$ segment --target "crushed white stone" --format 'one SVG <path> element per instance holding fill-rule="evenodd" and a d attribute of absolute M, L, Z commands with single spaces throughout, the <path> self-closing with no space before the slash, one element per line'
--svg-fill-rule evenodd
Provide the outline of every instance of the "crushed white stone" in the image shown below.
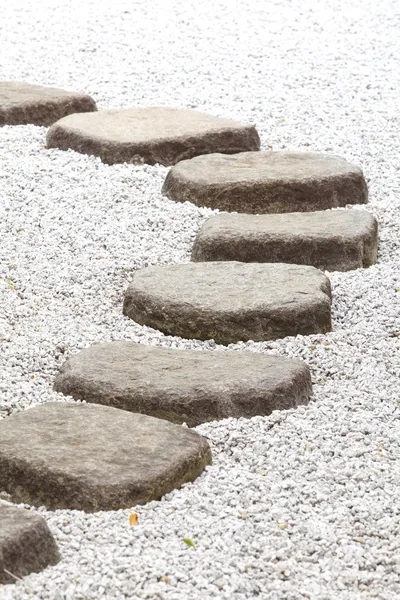
<path fill-rule="evenodd" d="M 212 444 L 214 464 L 196 481 L 158 501 L 137 509 L 139 525 L 129 526 L 129 510 L 87 515 L 82 512 L 41 510 L 57 540 L 63 557 L 58 565 L 0 589 L 0 600 L 119 600 L 132 598 L 245 600 L 253 596 L 268 600 L 397 600 L 400 596 L 400 430 L 399 426 L 400 320 L 400 208 L 398 111 L 399 43 L 395 1 L 294 1 L 290 7 L 284 1 L 230 0 L 132 2 L 127 0 L 100 3 L 96 0 L 15 0 L 2 7 L 0 77 L 88 92 L 102 108 L 161 105 L 190 107 L 257 124 L 264 148 L 334 152 L 361 166 L 370 185 L 370 210 L 379 219 L 381 244 L 378 264 L 367 270 L 330 274 L 334 292 L 332 333 L 265 343 L 238 344 L 230 348 L 304 358 L 312 370 L 315 396 L 310 406 L 251 420 L 227 420 L 198 427 Z M 0 128 L 0 417 L 42 402 L 64 398 L 52 392 L 53 377 L 66 357 L 91 343 L 117 339 L 211 351 L 225 351 L 211 342 L 183 341 L 137 325 L 122 315 L 122 297 L 135 267 L 188 261 L 195 235 L 211 211 L 169 201 L 160 192 L 167 168 L 106 165 L 92 157 L 44 148 L 46 129 L 27 126 Z M 181 538 L 191 538 L 197 549 L 187 546 Z"/>

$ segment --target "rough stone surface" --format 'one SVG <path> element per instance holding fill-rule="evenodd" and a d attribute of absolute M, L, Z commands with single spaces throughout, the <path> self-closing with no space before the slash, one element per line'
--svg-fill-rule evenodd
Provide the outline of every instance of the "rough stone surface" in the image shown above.
<path fill-rule="evenodd" d="M 260 140 L 255 127 L 247 124 L 220 118 L 193 110 L 161 107 L 107 110 L 90 115 L 72 115 L 55 124 L 47 133 L 47 148 L 71 149 L 86 154 L 99 156 L 103 162 L 110 164 L 127 162 L 172 165 L 181 160 L 204 154 L 215 152 L 234 153 L 251 150 L 260 150 Z"/>
<path fill-rule="evenodd" d="M 45 520 L 35 512 L 19 508 L 0 502 L 0 584 L 13 583 L 19 578 L 33 572 L 38 572 L 50 565 L 55 565 L 60 559 L 58 548 Z"/>
<path fill-rule="evenodd" d="M 55 382 L 55 390 L 88 402 L 95 402 L 168 420 L 193 426 L 208 421 L 230 417 L 250 417 L 269 414 L 275 409 L 285 409 L 307 403 L 311 393 L 311 377 L 307 365 L 300 361 L 280 357 L 244 352 L 203 352 L 169 349 L 121 341 L 92 346 L 75 355 L 64 364 Z"/>
<path fill-rule="evenodd" d="M 66 508 L 94 511 L 129 507 L 157 499 L 188 481 L 195 479 L 211 461 L 211 451 L 205 438 L 186 428 L 147 416 L 93 404 L 48 403 L 13 415 L 0 422 L 0 488 L 9 493 L 14 501 L 55 508 Z"/>
<path fill-rule="evenodd" d="M 97 110 L 94 100 L 86 94 L 67 91 L 55 88 L 29 84 L 23 82 L 5 81 L 0 83 L 0 126 L 30 124 L 41 126 L 47 126 L 72 113 L 85 113 Z"/>
<path fill-rule="evenodd" d="M 313 333 L 331 331 L 331 293 L 329 279 L 314 267 L 282 264 L 264 264 L 233 262 L 204 262 L 165 266 L 148 267 L 137 271 L 125 294 L 123 312 L 138 323 L 150 326 L 169 334 L 186 338 L 213 339 L 218 343 L 225 344 L 249 340 L 260 341 L 300 334 L 305 335 Z"/>
<path fill-rule="evenodd" d="M 376 220 L 369 212 L 357 210 L 330 210 L 306 213 L 295 213 L 260 215 L 253 215 L 222 213 L 211 217 L 205 222 L 196 238 L 192 253 L 192 261 L 284 262 L 311 265 L 323 270 L 338 271 L 345 271 L 369 266 L 376 262 L 378 242 L 378 225 Z"/>
<path fill-rule="evenodd" d="M 367 202 L 368 195 L 367 186 L 361 170 L 356 166 L 337 156 L 326 154 L 280 151 L 282 152 L 245 152 L 232 156 L 217 154 L 194 158 L 181 163 L 169 171 L 163 186 L 163 193 L 173 200 L 182 202 L 189 201 L 199 206 L 205 206 L 222 210 L 255 214 L 260 213 L 278 213 L 300 211 L 313 211 L 345 206 L 349 204 L 363 204 Z"/>

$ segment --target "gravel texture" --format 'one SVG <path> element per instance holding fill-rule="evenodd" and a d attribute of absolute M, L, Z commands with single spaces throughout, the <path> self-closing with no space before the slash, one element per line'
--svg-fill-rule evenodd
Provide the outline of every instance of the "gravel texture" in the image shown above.
<path fill-rule="evenodd" d="M 339 2 L 238 0 L 204 1 L 93 1 L 16 0 L 2 6 L 0 77 L 88 92 L 101 108 L 155 105 L 183 106 L 257 124 L 264 148 L 333 152 L 362 167 L 369 185 L 370 211 L 379 218 L 381 242 L 377 265 L 365 270 L 329 274 L 333 287 L 333 333 L 263 343 L 241 343 L 230 347 L 304 359 L 313 371 L 314 401 L 306 407 L 247 420 L 226 420 L 197 427 L 210 441 L 214 463 L 199 479 L 163 499 L 137 509 L 139 525 L 129 526 L 129 510 L 88 515 L 72 511 L 40 512 L 50 526 L 63 556 L 60 564 L 0 589 L 0 600 L 78 600 L 144 598 L 174 600 L 213 598 L 236 600 L 258 597 L 267 600 L 394 600 L 400 598 L 400 447 L 399 410 L 400 334 L 399 68 L 399 12 L 396 0 Z M 65 358 L 89 344 L 117 339 L 210 351 L 225 351 L 211 342 L 184 341 L 141 326 L 122 316 L 122 296 L 136 267 L 189 261 L 194 236 L 212 211 L 167 201 L 160 192 L 167 168 L 103 164 L 96 158 L 44 148 L 46 129 L 30 126 L 0 128 L 0 417 L 42 402 L 64 398 L 51 391 L 55 375 Z M 181 539 L 192 538 L 197 548 L 187 546 Z"/>

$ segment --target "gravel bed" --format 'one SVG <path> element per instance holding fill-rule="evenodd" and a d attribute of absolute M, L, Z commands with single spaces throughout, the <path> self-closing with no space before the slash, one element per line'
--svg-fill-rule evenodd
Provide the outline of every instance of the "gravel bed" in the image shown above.
<path fill-rule="evenodd" d="M 210 439 L 215 463 L 197 480 L 159 501 L 137 508 L 139 525 L 130 527 L 128 510 L 87 515 L 80 511 L 41 511 L 57 540 L 64 559 L 56 566 L 0 589 L 0 600 L 83 600 L 143 598 L 174 600 L 214 598 L 236 600 L 257 597 L 268 600 L 394 600 L 400 597 L 400 440 L 399 415 L 400 331 L 399 34 L 399 10 L 395 0 L 339 2 L 306 0 L 168 1 L 15 0 L 2 7 L 0 79 L 16 79 L 90 93 L 100 108 L 158 105 L 191 107 L 257 124 L 264 148 L 334 152 L 361 166 L 370 185 L 370 210 L 380 221 L 379 263 L 367 270 L 330 274 L 333 287 L 333 333 L 285 339 L 277 342 L 236 344 L 233 349 L 303 358 L 313 371 L 314 397 L 310 406 L 249 420 L 228 419 L 196 428 Z M 195 235 L 211 210 L 170 202 L 159 193 L 168 169 L 156 166 L 103 165 L 98 158 L 44 148 L 46 128 L 20 126 L 0 128 L 0 418 L 38 403 L 65 399 L 51 390 L 56 371 L 69 355 L 97 341 L 123 340 L 209 351 L 225 351 L 211 342 L 184 341 L 138 325 L 122 316 L 122 297 L 134 269 L 147 265 L 188 261 Z M 181 538 L 192 538 L 196 547 L 188 547 Z"/>

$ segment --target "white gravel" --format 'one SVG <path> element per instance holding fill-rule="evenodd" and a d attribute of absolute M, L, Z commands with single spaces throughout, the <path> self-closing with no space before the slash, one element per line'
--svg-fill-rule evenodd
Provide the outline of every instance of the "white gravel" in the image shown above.
<path fill-rule="evenodd" d="M 64 559 L 56 566 L 0 589 L 0 600 L 53 600 L 159 598 L 168 600 L 241 599 L 256 597 L 268 600 L 397 600 L 400 596 L 400 438 L 399 415 L 400 331 L 400 263 L 399 8 L 396 0 L 319 0 L 224 0 L 182 1 L 14 0 L 1 6 L 0 36 L 1 44 L 0 77 L 90 92 L 100 107 L 162 105 L 195 107 L 220 116 L 243 119 L 257 124 L 264 148 L 332 151 L 362 166 L 370 184 L 370 210 L 379 218 L 381 243 L 379 264 L 367 270 L 331 274 L 334 296 L 332 334 L 292 338 L 270 343 L 238 344 L 232 348 L 302 357 L 312 368 L 315 396 L 309 407 L 249 420 L 228 420 L 199 427 L 212 443 L 214 463 L 200 479 L 160 501 L 138 508 L 139 526 L 128 525 L 129 510 L 89 515 L 74 511 L 42 512 L 56 537 Z M 24 126 L 0 128 L 0 416 L 40 403 L 63 398 L 51 392 L 55 374 L 67 355 L 95 342 L 124 338 L 159 345 L 213 349 L 214 344 L 181 340 L 135 324 L 122 316 L 122 297 L 133 269 L 144 265 L 188 261 L 193 239 L 209 210 L 170 202 L 159 194 L 167 169 L 160 167 L 106 166 L 96 159 L 69 152 L 44 150 L 45 128 Z M 196 550 L 182 543 L 184 536 L 195 540 Z"/>

